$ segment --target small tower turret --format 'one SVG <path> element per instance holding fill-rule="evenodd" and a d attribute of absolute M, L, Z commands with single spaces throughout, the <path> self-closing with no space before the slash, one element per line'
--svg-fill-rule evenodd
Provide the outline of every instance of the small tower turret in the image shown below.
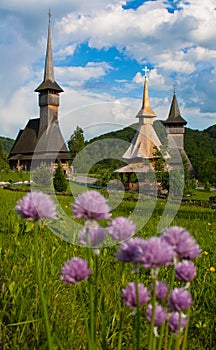
<path fill-rule="evenodd" d="M 168 137 L 168 142 L 170 138 L 171 144 L 173 140 L 179 149 L 184 149 L 184 136 L 185 130 L 184 128 L 187 123 L 181 116 L 176 96 L 176 93 L 174 89 L 173 97 L 169 113 L 167 120 L 163 121 L 166 128 L 166 132 Z"/>

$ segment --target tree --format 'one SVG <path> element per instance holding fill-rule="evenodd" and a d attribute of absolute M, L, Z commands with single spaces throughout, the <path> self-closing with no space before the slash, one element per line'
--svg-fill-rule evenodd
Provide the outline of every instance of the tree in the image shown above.
<path fill-rule="evenodd" d="M 39 186 L 43 189 L 43 188 L 47 188 L 50 187 L 52 178 L 52 172 L 51 168 L 46 165 L 46 163 L 41 163 L 40 166 L 35 169 L 32 174 L 32 180 Z"/>
<path fill-rule="evenodd" d="M 214 157 L 209 157 L 203 162 L 202 167 L 202 172 L 200 177 L 203 182 L 205 183 L 209 182 L 211 185 L 215 186 L 216 184 L 216 158 Z"/>
<path fill-rule="evenodd" d="M 9 168 L 9 167 L 6 157 L 5 153 L 4 153 L 1 140 L 0 141 L 0 170 L 4 170 Z"/>
<path fill-rule="evenodd" d="M 58 160 L 58 165 L 56 169 L 54 174 L 53 181 L 54 189 L 58 192 L 62 192 L 66 191 L 67 187 L 67 181 L 62 167 L 61 164 L 60 160 Z"/>
<path fill-rule="evenodd" d="M 82 129 L 78 126 L 77 126 L 74 132 L 71 136 L 69 142 L 68 140 L 68 145 L 69 151 L 71 155 L 72 158 L 74 159 L 77 154 L 85 147 L 84 133 Z"/>

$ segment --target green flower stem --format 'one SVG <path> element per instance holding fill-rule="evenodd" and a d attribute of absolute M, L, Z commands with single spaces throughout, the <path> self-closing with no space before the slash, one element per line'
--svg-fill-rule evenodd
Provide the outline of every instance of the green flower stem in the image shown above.
<path fill-rule="evenodd" d="M 135 333 L 136 325 L 136 316 L 134 313 L 133 318 L 132 333 L 132 350 L 136 350 L 136 331 Z"/>
<path fill-rule="evenodd" d="M 173 339 L 174 335 L 172 332 L 169 339 L 168 348 L 169 350 L 173 349 L 172 348 Z"/>
<path fill-rule="evenodd" d="M 123 321 L 123 317 L 124 315 L 123 306 L 121 302 L 120 320 L 119 321 L 118 339 L 118 345 L 117 350 L 121 350 L 122 348 L 122 335 Z"/>
<path fill-rule="evenodd" d="M 95 338 L 95 319 L 94 306 L 94 302 L 93 287 L 92 274 L 88 279 L 89 297 L 90 318 L 90 334 L 91 342 L 94 350 Z M 89 266 L 93 272 L 92 267 L 92 260 L 90 255 L 89 262 Z M 90 249 L 88 248 L 87 248 L 89 252 L 90 254 Z"/>
<path fill-rule="evenodd" d="M 99 269 L 99 262 L 98 255 L 96 254 L 94 254 L 95 260 L 95 289 L 94 306 L 94 313 L 95 317 L 94 322 L 94 339 L 96 343 L 97 325 L 97 318 L 98 300 L 98 291 Z"/>
<path fill-rule="evenodd" d="M 38 229 L 39 227 L 37 223 L 34 223 L 33 236 L 34 234 L 34 249 L 35 261 L 35 265 L 37 280 L 40 298 L 41 300 L 42 308 L 45 324 L 49 350 L 53 350 L 54 349 L 51 335 L 50 331 L 50 327 L 48 313 L 46 301 L 44 296 L 42 283 L 41 279 L 39 266 L 38 261 L 39 260 L 38 255 Z"/>
<path fill-rule="evenodd" d="M 187 339 L 189 326 L 190 315 L 191 309 L 189 309 L 187 314 L 188 320 L 187 324 L 186 324 L 184 332 L 184 338 L 182 348 L 182 350 L 186 350 L 187 343 Z"/>
<path fill-rule="evenodd" d="M 178 329 L 178 333 L 176 337 L 175 344 L 175 350 L 179 350 L 180 346 L 181 333 L 182 323 L 182 315 L 180 311 L 179 314 L 179 322 Z"/>
<path fill-rule="evenodd" d="M 166 306 L 167 304 L 170 293 L 173 288 L 175 279 L 175 267 L 173 266 L 172 268 L 170 280 L 169 289 L 167 295 L 166 302 Z M 170 345 L 168 346 L 168 341 L 169 327 L 168 322 L 166 322 L 165 331 L 164 348 L 164 350 L 170 349 Z M 163 336 L 163 334 L 161 334 L 161 339 Z M 172 341 L 172 337 L 173 338 L 172 336 L 170 340 Z M 162 348 L 157 349 L 159 350 Z M 167 307 L 166 310 L 167 312 Z M 170 341 L 169 343 L 170 344 Z"/>
<path fill-rule="evenodd" d="M 103 350 L 108 350 L 106 338 L 106 324 L 105 307 L 105 295 L 104 291 L 102 291 L 100 307 L 101 326 L 102 328 L 102 342 L 101 346 Z"/>
<path fill-rule="evenodd" d="M 138 272 L 134 275 L 136 275 L 135 284 L 136 282 L 136 305 L 137 303 L 136 312 L 136 316 L 135 314 L 136 320 L 136 333 L 137 345 L 136 349 L 139 350 L 140 350 L 140 307 L 139 292 L 138 285 L 139 279 Z"/>
<path fill-rule="evenodd" d="M 164 322 L 161 327 L 159 339 L 158 346 L 157 350 L 161 350 L 162 349 L 162 345 L 163 341 L 165 328 L 166 324 L 166 322 Z"/>
<path fill-rule="evenodd" d="M 164 346 L 164 350 L 167 350 L 168 348 L 168 337 L 169 329 L 168 322 L 167 320 L 164 327 L 165 331 Z M 162 335 L 161 333 L 160 338 L 160 340 L 159 345 L 161 341 L 161 344 L 163 339 Z M 157 350 L 161 350 L 160 348 Z"/>
<path fill-rule="evenodd" d="M 90 319 L 90 333 L 91 343 L 93 348 L 91 349 L 95 349 L 94 345 L 96 344 L 96 335 L 95 333 L 96 325 L 94 305 L 93 285 L 93 279 L 91 274 L 88 279 L 89 299 Z M 90 243 L 89 235 L 89 231 L 87 228 L 86 236 L 87 248 L 86 246 L 87 252 L 87 256 L 88 264 L 91 270 L 93 271 L 93 266 L 92 249 Z"/>
<path fill-rule="evenodd" d="M 120 318 L 119 321 L 118 338 L 118 345 L 117 350 L 121 350 L 122 346 L 122 337 L 123 319 L 124 315 L 123 304 L 121 300 Z M 121 280 L 122 284 L 122 288 L 124 287 L 125 283 L 125 264 L 123 264 L 125 263 L 121 264 L 121 274 L 122 278 Z"/>
<path fill-rule="evenodd" d="M 90 350 L 94 350 L 94 347 L 92 345 L 92 341 L 90 335 L 88 321 L 86 313 L 85 304 L 84 300 L 82 286 L 80 282 L 78 285 L 79 286 L 79 290 L 81 301 L 81 306 L 83 315 L 85 322 L 86 329 L 88 341 L 88 349 Z"/>
<path fill-rule="evenodd" d="M 150 328 L 149 339 L 149 343 L 148 350 L 153 350 L 154 335 L 154 320 L 155 316 L 156 298 L 156 276 L 154 276 L 152 277 L 153 285 L 153 289 L 152 306 L 152 312 Z"/>

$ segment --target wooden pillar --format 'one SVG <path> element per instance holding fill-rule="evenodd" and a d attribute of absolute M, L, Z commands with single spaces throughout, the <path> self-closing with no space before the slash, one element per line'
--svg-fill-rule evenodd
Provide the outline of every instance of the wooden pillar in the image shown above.
<path fill-rule="evenodd" d="M 20 160 L 18 158 L 17 165 L 17 169 L 19 173 L 20 171 Z"/>

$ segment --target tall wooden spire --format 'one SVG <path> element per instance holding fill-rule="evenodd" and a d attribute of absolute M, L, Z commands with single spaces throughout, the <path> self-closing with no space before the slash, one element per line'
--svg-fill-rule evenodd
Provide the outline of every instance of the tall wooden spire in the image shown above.
<path fill-rule="evenodd" d="M 144 84 L 143 95 L 142 106 L 140 110 L 136 116 L 136 118 L 139 118 L 139 126 L 135 135 L 128 149 L 123 156 L 124 159 L 128 159 L 132 162 L 136 160 L 146 159 L 150 159 L 155 158 L 155 147 L 160 148 L 161 143 L 153 127 L 153 119 L 156 115 L 151 108 L 150 105 L 148 90 L 147 73 L 147 67 L 143 70 L 145 71 Z"/>
<path fill-rule="evenodd" d="M 51 26 L 50 22 L 51 14 L 49 10 L 49 15 L 48 32 L 46 54 L 45 60 L 44 79 L 42 83 L 41 83 L 35 91 L 39 93 L 40 118 L 40 122 L 39 133 L 40 137 L 53 123 L 58 123 L 58 117 L 59 97 L 59 93 L 63 92 L 62 88 L 56 83 L 54 76 L 54 70 L 52 50 L 51 30 Z"/>
<path fill-rule="evenodd" d="M 53 82 L 55 81 L 54 76 L 53 58 L 52 55 L 52 47 L 51 32 L 50 23 L 51 13 L 49 9 L 49 16 L 48 33 L 47 46 L 45 63 L 44 80 L 44 81 L 48 81 L 49 80 Z"/>
<path fill-rule="evenodd" d="M 148 89 L 148 84 L 147 77 L 145 74 L 144 84 L 143 95 L 142 106 L 136 117 L 138 118 L 143 117 L 156 117 L 156 115 L 153 111 L 150 106 L 149 96 Z"/>
<path fill-rule="evenodd" d="M 35 91 L 40 93 L 41 92 L 48 89 L 52 90 L 58 93 L 63 92 L 63 90 L 56 82 L 54 76 L 54 67 L 53 63 L 52 46 L 51 29 L 51 25 L 50 23 L 51 13 L 49 9 L 49 13 L 48 34 L 47 41 L 46 56 L 45 61 L 44 78 L 43 82 L 37 87 Z"/>

